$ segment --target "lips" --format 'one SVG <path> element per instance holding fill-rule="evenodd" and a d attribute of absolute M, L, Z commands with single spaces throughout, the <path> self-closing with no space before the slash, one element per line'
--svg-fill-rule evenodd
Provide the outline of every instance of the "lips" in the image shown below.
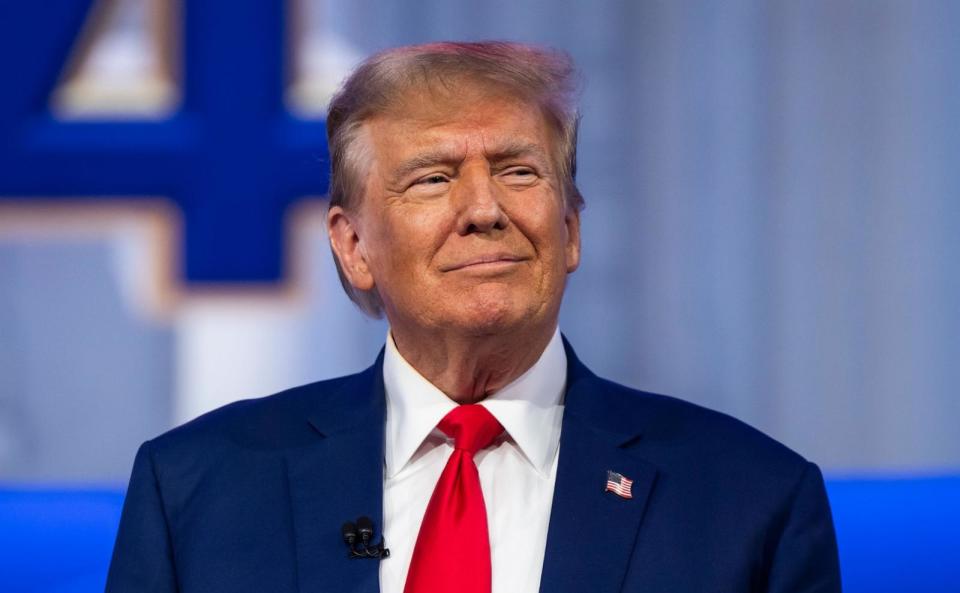
<path fill-rule="evenodd" d="M 505 267 L 511 264 L 524 261 L 529 258 L 512 254 L 485 254 L 487 255 L 476 256 L 456 263 L 447 265 L 440 267 L 441 271 L 446 272 L 467 269 L 482 269 L 487 268 L 494 269 L 501 266 Z"/>

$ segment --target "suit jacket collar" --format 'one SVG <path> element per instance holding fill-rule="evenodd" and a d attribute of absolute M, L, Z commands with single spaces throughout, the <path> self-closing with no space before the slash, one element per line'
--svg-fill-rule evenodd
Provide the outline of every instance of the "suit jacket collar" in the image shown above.
<path fill-rule="evenodd" d="M 545 593 L 562 593 L 580 591 L 612 593 L 621 589 L 656 475 L 655 467 L 639 457 L 635 448 L 641 438 L 644 419 L 638 415 L 634 394 L 619 386 L 597 377 L 579 361 L 568 342 L 564 340 L 568 358 L 568 382 L 560 445 L 560 454 L 540 590 Z M 626 499 L 605 490 L 608 469 L 632 480 L 632 498 Z"/>
<path fill-rule="evenodd" d="M 645 419 L 640 416 L 632 393 L 595 375 L 581 363 L 564 337 L 568 365 L 559 461 L 541 584 L 543 593 L 560 593 L 589 590 L 598 593 L 620 591 L 656 474 L 654 466 L 640 458 L 636 451 Z M 343 522 L 365 515 L 373 519 L 379 536 L 382 520 L 385 405 L 381 353 L 375 364 L 360 374 L 345 378 L 332 393 L 317 394 L 317 404 L 307 419 L 317 433 L 316 442 L 286 456 L 301 591 L 328 590 L 379 593 L 378 561 L 349 559 L 339 531 Z M 631 500 L 604 491 L 608 469 L 633 479 Z"/>
<path fill-rule="evenodd" d="M 563 340 L 568 362 L 565 401 L 565 416 L 573 416 L 575 421 L 580 422 L 606 434 L 615 441 L 619 438 L 618 445 L 629 445 L 642 437 L 646 423 L 649 419 L 643 416 L 636 404 L 635 392 L 615 383 L 598 377 L 579 360 L 565 335 Z"/>
<path fill-rule="evenodd" d="M 381 353 L 375 364 L 362 373 L 343 379 L 332 392 L 316 394 L 316 404 L 307 419 L 317 433 L 315 442 L 299 450 L 289 452 L 286 457 L 298 571 L 297 578 L 301 592 L 330 591 L 379 593 L 379 563 L 375 559 L 348 559 L 348 549 L 342 539 L 341 526 L 348 521 L 355 522 L 359 516 L 369 516 L 375 524 L 375 538 L 381 537 L 385 407 Z"/>

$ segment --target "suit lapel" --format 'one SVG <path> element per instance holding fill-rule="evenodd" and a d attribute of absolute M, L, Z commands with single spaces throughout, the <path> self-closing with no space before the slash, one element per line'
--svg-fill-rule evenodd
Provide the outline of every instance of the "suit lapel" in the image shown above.
<path fill-rule="evenodd" d="M 619 406 L 618 394 L 610 393 L 611 388 L 580 364 L 566 342 L 568 359 L 568 385 L 561 436 L 558 467 L 540 590 L 545 593 L 589 591 L 600 593 L 614 593 L 621 589 L 650 493 L 654 485 L 656 470 L 653 465 L 639 458 L 632 447 L 640 438 L 638 423 L 630 420 L 630 405 Z M 632 499 L 625 499 L 605 490 L 608 469 L 617 472 L 632 480 Z"/>
<path fill-rule="evenodd" d="M 580 363 L 567 341 L 568 377 L 558 468 L 540 590 L 545 593 L 570 593 L 582 591 L 613 593 L 620 590 L 657 472 L 653 465 L 639 457 L 633 447 L 641 439 L 633 407 Z M 377 538 L 381 535 L 385 407 L 381 355 L 371 368 L 344 383 L 337 393 L 325 394 L 308 420 L 316 432 L 316 441 L 286 456 L 297 558 L 300 593 L 340 592 L 379 593 L 379 561 L 349 559 L 340 532 L 341 524 L 365 514 L 375 521 Z M 632 479 L 632 499 L 625 499 L 604 490 L 608 469 Z"/>
<path fill-rule="evenodd" d="M 309 420 L 316 431 L 316 441 L 302 450 L 288 454 L 286 458 L 293 519 L 300 593 L 335 592 L 379 593 L 379 561 L 372 559 L 349 559 L 341 534 L 341 525 L 364 515 L 374 519 L 376 539 L 382 535 L 382 495 L 385 407 L 382 380 L 382 353 L 376 364 L 365 372 L 348 381 L 338 393 L 326 395 Z"/>

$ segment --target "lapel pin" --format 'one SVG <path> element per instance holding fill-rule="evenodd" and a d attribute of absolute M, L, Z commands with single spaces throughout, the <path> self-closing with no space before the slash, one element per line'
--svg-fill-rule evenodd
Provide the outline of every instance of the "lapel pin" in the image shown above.
<path fill-rule="evenodd" d="M 605 492 L 612 492 L 625 499 L 631 499 L 633 495 L 631 491 L 633 480 L 627 478 L 621 474 L 608 469 Z"/>

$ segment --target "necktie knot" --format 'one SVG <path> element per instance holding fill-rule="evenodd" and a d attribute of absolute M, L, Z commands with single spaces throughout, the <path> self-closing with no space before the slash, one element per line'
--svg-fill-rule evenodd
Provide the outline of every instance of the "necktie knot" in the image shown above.
<path fill-rule="evenodd" d="M 493 442 L 504 430 L 502 426 L 496 419 L 485 407 L 475 404 L 464 404 L 457 407 L 447 414 L 438 424 L 438 428 L 449 437 L 453 438 L 455 449 L 463 450 L 471 454 L 490 446 Z"/>

